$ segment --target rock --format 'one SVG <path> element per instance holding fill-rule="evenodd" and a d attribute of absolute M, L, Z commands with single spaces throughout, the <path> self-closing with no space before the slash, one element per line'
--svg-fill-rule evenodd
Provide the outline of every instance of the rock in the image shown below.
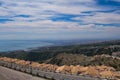
<path fill-rule="evenodd" d="M 103 78 L 113 78 L 114 77 L 114 73 L 110 71 L 104 71 L 100 72 L 100 77 Z"/>
<path fill-rule="evenodd" d="M 61 73 L 70 74 L 71 70 L 70 66 L 63 65 L 65 66 L 58 67 L 56 70 L 56 72 Z"/>
<path fill-rule="evenodd" d="M 100 76 L 99 75 L 99 71 L 95 69 L 97 68 L 90 66 L 85 69 L 87 70 L 80 74 L 86 75 L 90 75 L 94 77 Z"/>

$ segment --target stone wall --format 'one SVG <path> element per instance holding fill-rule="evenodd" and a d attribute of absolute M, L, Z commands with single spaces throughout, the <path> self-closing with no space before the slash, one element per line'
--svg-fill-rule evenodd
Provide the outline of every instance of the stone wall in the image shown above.
<path fill-rule="evenodd" d="M 115 69 L 111 67 L 103 66 L 98 66 L 92 67 L 94 66 L 84 67 L 79 65 L 75 66 L 72 65 L 70 66 L 65 65 L 61 66 L 54 65 L 48 64 L 40 64 L 36 62 L 32 62 L 32 63 L 29 61 L 27 61 L 15 59 L 3 57 L 4 58 L 0 58 L 0 66 L 2 66 L 13 69 L 19 71 L 23 72 L 37 76 L 38 76 L 50 79 L 59 80 L 101 80 L 107 78 L 105 79 L 109 79 L 113 80 L 111 79 L 117 80 L 119 77 L 120 79 L 120 74 L 116 73 Z M 117 78 L 116 77 L 117 75 Z"/>

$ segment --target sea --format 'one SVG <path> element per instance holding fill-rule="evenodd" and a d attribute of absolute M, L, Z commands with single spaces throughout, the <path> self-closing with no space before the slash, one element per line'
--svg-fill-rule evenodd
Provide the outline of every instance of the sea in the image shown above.
<path fill-rule="evenodd" d="M 26 50 L 39 47 L 50 46 L 55 44 L 53 43 L 44 41 L 36 40 L 0 40 L 0 52 L 4 52 L 18 50 Z"/>
<path fill-rule="evenodd" d="M 95 39 L 95 40 L 86 39 L 84 40 L 0 40 L 0 52 L 14 51 L 17 50 L 29 50 L 39 48 L 39 47 L 52 46 L 63 45 L 61 46 L 65 45 L 78 44 L 85 44 L 95 42 L 99 42 L 104 41 L 106 40 L 101 40 L 97 39 L 99 40 Z"/>

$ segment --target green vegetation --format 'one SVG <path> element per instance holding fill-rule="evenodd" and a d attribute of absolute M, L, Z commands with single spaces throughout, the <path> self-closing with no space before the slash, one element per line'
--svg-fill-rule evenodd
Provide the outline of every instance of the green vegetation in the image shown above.
<path fill-rule="evenodd" d="M 114 52 L 120 52 L 120 40 L 115 40 L 117 41 L 109 41 L 96 43 L 86 44 L 79 44 L 63 46 L 59 46 L 43 47 L 41 48 L 28 51 L 15 51 L 7 53 L 8 52 L 4 53 L 0 53 L 0 56 L 4 56 L 14 58 L 22 59 L 26 60 L 35 61 L 42 63 L 45 62 L 43 63 L 48 63 L 60 65 L 78 65 L 78 64 L 86 66 L 89 65 L 104 65 L 111 66 L 119 70 L 120 70 L 120 59 L 118 58 L 114 58 L 111 56 L 113 52 L 116 53 Z M 119 56 L 120 54 L 118 53 L 117 56 Z M 106 56 L 106 55 L 110 55 L 110 56 Z M 106 54 L 103 56 L 101 55 Z M 96 56 L 97 55 L 99 56 Z"/>

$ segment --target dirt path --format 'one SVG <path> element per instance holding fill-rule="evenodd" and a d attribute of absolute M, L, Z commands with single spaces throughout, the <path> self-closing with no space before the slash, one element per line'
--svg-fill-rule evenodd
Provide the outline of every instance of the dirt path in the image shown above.
<path fill-rule="evenodd" d="M 47 80 L 42 78 L 36 77 L 35 77 L 31 75 L 17 71 L 3 67 L 0 66 L 0 80 Z"/>

